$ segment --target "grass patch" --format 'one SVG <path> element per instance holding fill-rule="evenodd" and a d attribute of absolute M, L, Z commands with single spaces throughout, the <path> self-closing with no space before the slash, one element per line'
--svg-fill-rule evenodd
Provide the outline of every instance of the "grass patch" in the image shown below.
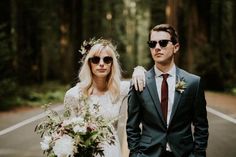
<path fill-rule="evenodd" d="M 234 88 L 232 88 L 232 94 L 235 95 L 236 95 L 236 87 Z"/>
<path fill-rule="evenodd" d="M 63 99 L 66 91 L 69 87 L 69 85 L 64 85 L 57 82 L 47 82 L 41 85 L 21 86 L 17 86 L 17 94 L 15 94 L 12 96 L 6 97 L 1 103 L 0 110 L 7 110 L 12 108 L 24 106 L 28 106 L 32 107 L 41 106 L 45 104 L 52 103 L 63 103 Z"/>

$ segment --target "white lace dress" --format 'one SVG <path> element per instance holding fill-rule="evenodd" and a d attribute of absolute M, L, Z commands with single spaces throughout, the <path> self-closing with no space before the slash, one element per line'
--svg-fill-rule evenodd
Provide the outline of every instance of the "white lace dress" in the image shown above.
<path fill-rule="evenodd" d="M 126 119 L 126 114 L 127 100 L 125 99 L 128 93 L 129 87 L 129 82 L 127 81 L 122 81 L 121 84 L 121 95 L 119 99 L 116 104 L 113 104 L 111 100 L 108 92 L 101 96 L 91 95 L 91 99 L 101 105 L 99 109 L 100 114 L 104 116 L 104 117 L 108 119 L 112 119 L 119 116 L 120 118 L 118 124 L 118 128 L 117 126 L 115 134 L 116 140 L 115 145 L 103 144 L 104 152 L 105 157 L 123 157 L 121 147 L 125 147 L 121 144 L 119 144 L 124 142 L 125 129 Z M 64 105 L 69 105 L 72 107 L 77 105 L 75 104 L 78 104 L 79 95 L 80 91 L 79 84 L 76 85 L 76 86 L 72 88 L 67 91 L 64 100 Z"/>

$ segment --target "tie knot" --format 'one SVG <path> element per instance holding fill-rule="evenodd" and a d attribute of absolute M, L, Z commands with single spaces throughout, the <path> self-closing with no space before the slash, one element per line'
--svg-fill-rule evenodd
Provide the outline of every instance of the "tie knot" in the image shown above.
<path fill-rule="evenodd" d="M 168 78 L 169 74 L 162 74 L 163 79 L 166 80 Z"/>

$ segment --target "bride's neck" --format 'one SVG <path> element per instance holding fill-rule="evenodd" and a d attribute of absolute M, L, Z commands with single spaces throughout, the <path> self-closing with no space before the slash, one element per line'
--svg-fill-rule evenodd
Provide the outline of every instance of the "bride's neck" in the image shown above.
<path fill-rule="evenodd" d="M 90 94 L 97 95 L 102 95 L 108 90 L 107 83 L 106 79 L 104 78 L 98 78 L 93 80 L 92 89 L 92 93 Z"/>

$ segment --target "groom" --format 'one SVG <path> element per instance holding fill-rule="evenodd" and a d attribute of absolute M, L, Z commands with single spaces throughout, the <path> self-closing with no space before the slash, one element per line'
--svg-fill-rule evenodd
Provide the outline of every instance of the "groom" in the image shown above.
<path fill-rule="evenodd" d="M 202 82 L 200 77 L 189 73 L 177 67 L 174 62 L 174 57 L 179 48 L 178 36 L 174 28 L 167 24 L 156 25 L 150 32 L 148 44 L 149 45 L 152 57 L 155 63 L 154 67 L 146 73 L 146 88 L 141 92 L 136 91 L 132 85 L 131 87 L 128 99 L 128 116 L 126 129 L 127 133 L 128 146 L 130 150 L 130 157 L 206 157 L 206 150 L 208 138 L 208 124 L 206 108 L 206 102 Z"/>

